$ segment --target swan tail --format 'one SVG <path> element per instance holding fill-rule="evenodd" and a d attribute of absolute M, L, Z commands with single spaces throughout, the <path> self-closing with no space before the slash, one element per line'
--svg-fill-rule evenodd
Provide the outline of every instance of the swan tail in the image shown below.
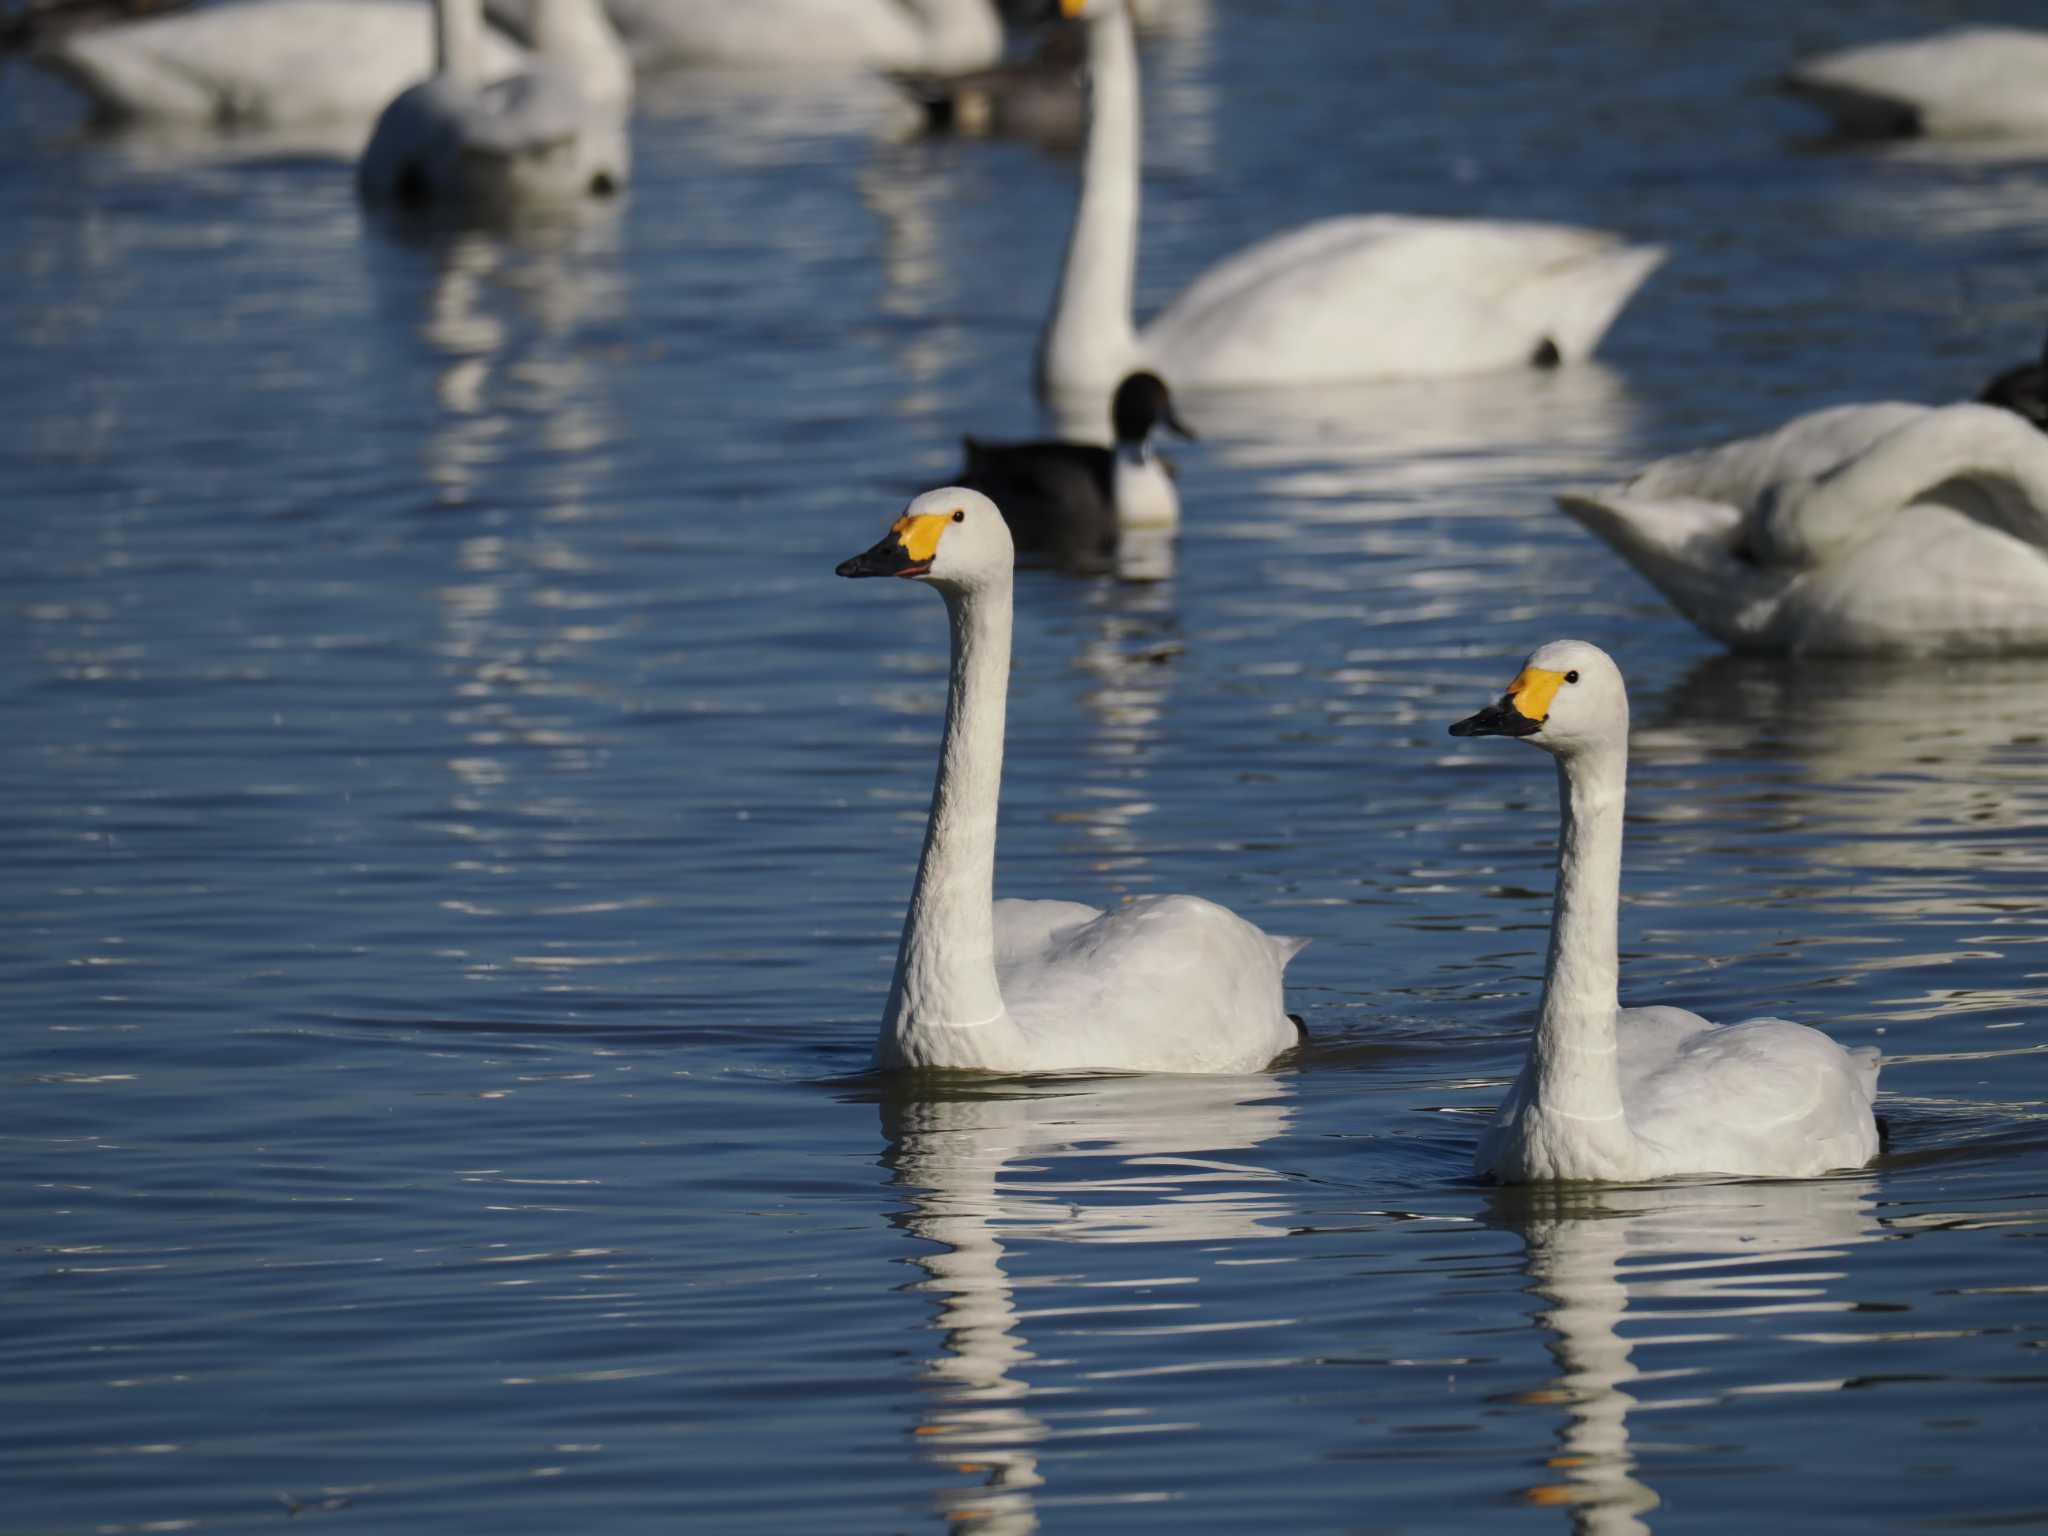
<path fill-rule="evenodd" d="M 1688 497 L 1644 498 L 1621 488 L 1565 491 L 1556 497 L 1559 507 L 1616 551 L 1691 621 L 1722 642 L 1738 648 L 1762 635 L 1773 618 L 1783 582 L 1758 566 L 1746 547 L 1743 514 L 1732 505 Z"/>
<path fill-rule="evenodd" d="M 1617 244 L 1559 267 L 1547 280 L 1532 282 L 1527 296 L 1531 319 L 1550 351 L 1538 345 L 1539 356 L 1555 355 L 1555 361 L 1572 362 L 1591 356 L 1622 309 L 1669 254 L 1663 246 Z"/>
<path fill-rule="evenodd" d="M 1311 943 L 1310 938 L 1268 934 L 1265 936 L 1272 948 L 1279 966 L 1283 971 L 1292 960 Z"/>

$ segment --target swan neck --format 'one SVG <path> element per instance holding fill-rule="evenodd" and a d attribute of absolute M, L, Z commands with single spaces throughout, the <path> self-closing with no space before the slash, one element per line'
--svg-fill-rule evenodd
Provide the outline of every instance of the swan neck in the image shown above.
<path fill-rule="evenodd" d="M 906 1048 L 918 1034 L 997 1023 L 1004 1014 L 995 968 L 993 902 L 994 866 L 1012 626 L 1012 590 L 1007 575 L 999 583 L 967 590 L 941 586 L 951 621 L 951 666 L 947 712 L 926 837 L 903 933 L 883 1029 L 885 1060 L 929 1061 L 931 1053 Z"/>
<path fill-rule="evenodd" d="M 481 83 L 482 13 L 480 0 L 434 0 L 436 73 L 453 85 L 472 86 Z"/>
<path fill-rule="evenodd" d="M 1120 4 L 1087 24 L 1089 122 L 1078 206 L 1040 359 L 1041 384 L 1054 388 L 1109 388 L 1127 371 L 1137 353 L 1132 311 L 1140 185 L 1140 102 L 1135 48 L 1129 16 Z"/>
<path fill-rule="evenodd" d="M 1621 1103 L 1616 1030 L 1618 1007 L 1618 912 L 1626 770 L 1625 732 L 1622 744 L 1558 757 L 1561 810 L 1556 893 L 1542 1004 L 1527 1071 L 1537 1106 L 1589 1123 L 1612 1119 L 1618 1129 Z"/>
<path fill-rule="evenodd" d="M 589 105 L 608 105 L 627 101 L 632 95 L 631 65 L 598 0 L 531 0 L 531 42 L 535 53 L 546 65 L 569 72 Z"/>

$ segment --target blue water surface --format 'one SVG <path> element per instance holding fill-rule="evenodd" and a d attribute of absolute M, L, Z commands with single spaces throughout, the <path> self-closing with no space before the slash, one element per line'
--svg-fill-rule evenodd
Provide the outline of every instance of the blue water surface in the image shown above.
<path fill-rule="evenodd" d="M 1092 902 L 1191 889 L 1313 943 L 1289 973 L 1312 1043 L 1257 1078 L 895 1083 L 863 1075 L 922 828 L 944 691 L 946 623 L 929 592 L 831 577 L 975 433 L 1036 431 L 1028 370 L 1075 193 L 1075 163 L 1026 145 L 922 140 L 881 84 L 670 77 L 645 83 L 630 194 L 573 222 L 422 237 L 365 218 L 340 149 L 88 135 L 74 99 L 15 59 L 0 68 L 0 432 L 11 542 L 0 560 L 0 1088 L 1 1529 L 52 1534 L 253 1530 L 297 1519 L 359 1531 L 1935 1531 L 2048 1528 L 2039 1450 L 2048 1423 L 2048 678 L 2038 660 L 1897 667 L 1728 659 L 1550 504 L 1550 492 L 1847 399 L 1952 400 L 2037 349 L 2048 302 L 2048 155 L 1815 148 L 1816 120 L 1763 85 L 1800 52 L 1954 21 L 1936 0 L 1782 6 L 1182 4 L 1179 27 L 1149 40 L 1143 309 L 1234 246 L 1291 221 L 1359 208 L 1572 219 L 1672 248 L 1593 364 L 1553 373 L 1183 403 L 1204 436 L 1177 450 L 1187 521 L 1166 582 L 1020 575 L 999 885 Z M 1727 1018 L 1778 1012 L 1882 1050 L 1891 1151 L 1868 1171 L 1813 1183 L 1515 1193 L 1468 1181 L 1472 1139 L 1518 1062 L 1547 938 L 1555 783 L 1536 753 L 1445 736 L 1541 641 L 1569 633 L 1607 645 L 1629 673 L 1636 721 L 1622 927 L 1626 994 Z"/>

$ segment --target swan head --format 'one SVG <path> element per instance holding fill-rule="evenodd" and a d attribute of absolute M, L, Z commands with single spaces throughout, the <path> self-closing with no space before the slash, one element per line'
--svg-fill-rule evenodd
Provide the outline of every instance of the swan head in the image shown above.
<path fill-rule="evenodd" d="M 889 576 L 927 580 L 942 587 L 966 591 L 1008 579 L 1014 564 L 1014 546 L 1003 516 L 991 498 L 975 490 L 954 486 L 927 491 L 911 501 L 878 544 L 836 566 L 836 574 L 849 578 Z"/>
<path fill-rule="evenodd" d="M 1451 735 L 1463 737 L 1497 735 L 1521 738 L 1559 756 L 1627 744 L 1628 708 L 1624 682 L 1618 666 L 1603 650 L 1587 642 L 1559 639 L 1532 652 L 1500 701 L 1449 727 Z"/>
<path fill-rule="evenodd" d="M 1066 19 L 1099 20 L 1114 14 L 1123 9 L 1125 0 L 1059 0 L 1059 14 Z"/>
<path fill-rule="evenodd" d="M 1177 416 L 1167 384 L 1155 373 L 1141 370 L 1127 375 L 1119 385 L 1112 400 L 1111 412 L 1115 441 L 1120 444 L 1144 444 L 1158 427 L 1163 427 L 1186 439 L 1193 440 L 1197 435 Z"/>

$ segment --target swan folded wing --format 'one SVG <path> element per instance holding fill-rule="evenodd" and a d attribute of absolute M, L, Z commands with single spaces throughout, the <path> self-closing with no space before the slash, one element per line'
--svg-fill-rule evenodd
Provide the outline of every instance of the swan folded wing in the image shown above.
<path fill-rule="evenodd" d="M 1013 962 L 1043 954 L 1054 933 L 1093 921 L 1103 915 L 1101 910 L 1083 903 L 1051 899 L 1031 900 L 1010 898 L 996 901 L 992 907 L 996 963 L 999 969 Z"/>
<path fill-rule="evenodd" d="M 1547 341 L 1567 358 L 1590 351 L 1621 306 L 1663 255 L 1656 248 L 1623 246 L 1612 234 L 1560 225 L 1364 215 L 1318 221 L 1263 240 L 1210 268 L 1145 327 L 1141 348 L 1175 382 L 1255 383 L 1279 380 L 1471 372 L 1525 365 Z"/>
<path fill-rule="evenodd" d="M 1197 896 L 1147 896 L 1081 923 L 1050 928 L 1039 951 L 997 961 L 1005 1006 L 1026 1035 L 1042 1042 L 1062 1066 L 1081 1070 L 1258 1071 L 1296 1041 L 1282 1004 L 1281 977 L 1286 960 L 1301 947 L 1297 941 L 1276 939 L 1223 907 Z"/>
<path fill-rule="evenodd" d="M 1660 1060 L 1638 1060 L 1623 1094 L 1629 1125 L 1636 1138 L 1668 1160 L 1671 1172 L 1708 1172 L 1801 1177 L 1863 1165 L 1879 1150 L 1872 1109 L 1878 1064 L 1874 1050 L 1846 1050 L 1820 1031 L 1782 1019 L 1760 1018 L 1686 1032 Z"/>
<path fill-rule="evenodd" d="M 2048 548 L 2048 436 L 2009 411 L 1972 402 L 1916 412 L 1809 482 L 1794 480 L 1758 505 L 1752 538 L 1764 560 L 1811 566 L 1851 551 L 1911 505 L 1924 501 L 1945 505 L 2037 548 Z"/>

